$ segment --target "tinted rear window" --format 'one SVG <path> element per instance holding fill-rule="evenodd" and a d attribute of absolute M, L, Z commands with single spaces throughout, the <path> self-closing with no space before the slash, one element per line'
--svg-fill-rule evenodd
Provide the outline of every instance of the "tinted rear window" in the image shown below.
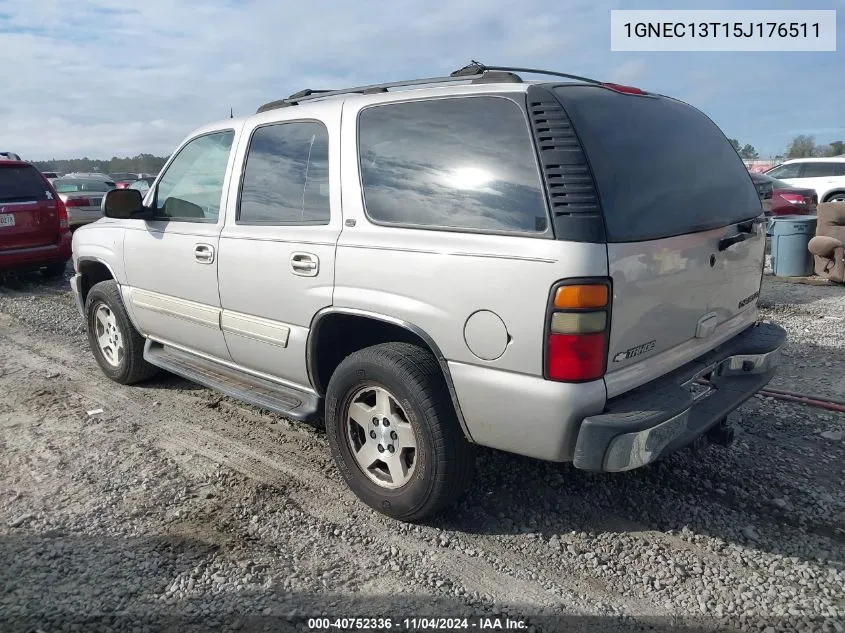
<path fill-rule="evenodd" d="M 668 98 L 630 96 L 601 88 L 586 86 L 568 86 L 555 89 L 583 145 L 598 187 L 609 242 L 623 242 L 656 239 L 720 227 L 762 214 L 761 203 L 744 163 L 719 128 L 706 116 L 691 106 Z"/>
<path fill-rule="evenodd" d="M 48 200 L 48 187 L 41 175 L 34 167 L 24 166 L 0 166 L 0 202 L 22 202 L 34 200 Z"/>
<path fill-rule="evenodd" d="M 468 231 L 518 232 L 533 234 L 547 232 L 548 220 L 537 164 L 525 115 L 516 103 L 506 98 L 484 96 L 480 97 L 431 99 L 374 106 L 361 111 L 359 122 L 360 167 L 367 213 L 374 221 L 420 228 L 436 227 Z"/>

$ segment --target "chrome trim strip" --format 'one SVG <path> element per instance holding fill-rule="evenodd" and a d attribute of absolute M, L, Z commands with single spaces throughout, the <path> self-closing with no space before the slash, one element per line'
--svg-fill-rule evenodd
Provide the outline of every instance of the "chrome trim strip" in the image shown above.
<path fill-rule="evenodd" d="M 131 288 L 129 293 L 133 306 L 137 309 L 143 309 L 168 316 L 182 319 L 196 324 L 220 330 L 220 317 L 221 309 L 214 307 L 157 293 L 136 288 Z"/>
<path fill-rule="evenodd" d="M 223 309 L 220 315 L 220 326 L 224 333 L 228 333 L 284 348 L 287 348 L 290 332 L 290 327 L 283 323 L 276 321 Z"/>

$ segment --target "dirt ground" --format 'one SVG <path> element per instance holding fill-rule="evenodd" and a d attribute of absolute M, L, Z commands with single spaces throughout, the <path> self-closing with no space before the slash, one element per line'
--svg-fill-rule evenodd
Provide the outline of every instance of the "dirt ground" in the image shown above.
<path fill-rule="evenodd" d="M 290 422 L 169 375 L 135 388 L 118 386 L 102 376 L 89 350 L 65 280 L 45 282 L 36 277 L 0 285 L 0 631 L 204 631 L 315 630 L 303 616 L 391 618 L 467 616 L 469 629 L 479 628 L 480 617 L 511 617 L 533 630 L 686 630 L 845 631 L 845 415 L 756 396 L 732 416 L 739 437 L 733 448 L 681 452 L 658 464 L 625 474 L 599 475 L 483 449 L 474 486 L 453 513 L 418 527 L 399 524 L 362 506 L 338 478 L 322 429 Z M 790 337 L 781 372 L 771 386 L 845 399 L 845 289 L 826 285 L 789 284 L 766 278 L 761 299 L 763 316 L 787 327 Z M 391 630 L 423 629 L 408 622 Z"/>

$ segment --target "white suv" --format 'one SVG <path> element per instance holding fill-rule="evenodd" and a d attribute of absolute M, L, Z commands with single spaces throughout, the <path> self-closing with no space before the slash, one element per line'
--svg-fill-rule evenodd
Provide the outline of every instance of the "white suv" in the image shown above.
<path fill-rule="evenodd" d="M 789 160 L 764 173 L 792 185 L 814 189 L 817 193 L 819 202 L 832 202 L 836 201 L 845 202 L 845 156 L 823 158 L 805 158 Z"/>

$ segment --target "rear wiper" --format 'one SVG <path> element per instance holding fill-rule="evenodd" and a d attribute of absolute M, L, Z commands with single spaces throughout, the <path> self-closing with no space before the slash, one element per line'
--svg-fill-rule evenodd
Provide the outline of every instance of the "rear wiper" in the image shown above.
<path fill-rule="evenodd" d="M 734 235 L 728 236 L 720 239 L 718 245 L 718 249 L 720 252 L 725 250 L 738 243 L 740 243 L 748 239 L 751 233 L 738 233 Z"/>

